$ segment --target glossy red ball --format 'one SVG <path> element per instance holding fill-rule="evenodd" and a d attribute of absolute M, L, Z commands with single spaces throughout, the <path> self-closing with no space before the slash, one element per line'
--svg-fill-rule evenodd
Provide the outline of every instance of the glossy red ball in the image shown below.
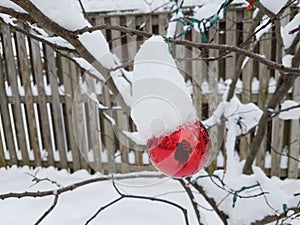
<path fill-rule="evenodd" d="M 173 177 L 181 178 L 190 176 L 196 173 L 205 166 L 208 160 L 209 156 L 209 135 L 207 131 L 201 122 L 197 122 L 188 126 L 181 128 L 167 136 L 160 137 L 158 138 L 154 137 L 150 138 L 147 142 L 147 147 L 149 156 L 152 163 L 158 170 L 167 175 Z"/>

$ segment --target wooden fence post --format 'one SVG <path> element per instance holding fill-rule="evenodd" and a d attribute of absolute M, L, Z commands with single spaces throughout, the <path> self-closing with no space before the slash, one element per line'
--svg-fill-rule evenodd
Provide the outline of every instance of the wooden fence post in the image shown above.
<path fill-rule="evenodd" d="M 77 87 L 79 86 L 76 81 L 78 80 L 77 77 L 79 75 L 77 71 L 73 62 L 62 56 L 60 57 L 62 73 L 65 95 L 65 107 L 66 111 L 65 116 L 66 116 L 65 120 L 66 134 L 68 136 L 67 140 L 69 140 L 68 146 L 71 148 L 66 150 L 73 152 L 72 153 L 72 167 L 74 171 L 81 169 L 80 164 L 80 153 L 77 145 L 76 142 L 74 134 L 74 128 L 76 128 L 76 124 L 73 124 L 72 118 L 73 110 L 72 105 L 73 107 L 74 99 L 74 92 L 77 91 Z M 73 87 L 71 83 L 75 82 L 76 86 Z"/>
<path fill-rule="evenodd" d="M 266 108 L 266 104 L 268 97 L 268 91 L 270 75 L 270 70 L 264 65 L 260 64 L 259 67 L 259 84 L 258 102 L 258 106 L 262 109 Z M 265 135 L 259 149 L 258 153 L 256 157 L 256 165 L 263 169 L 264 169 L 265 165 L 265 155 L 267 146 L 268 136 L 267 138 L 268 127 L 266 127 L 266 130 Z M 271 57 L 271 40 L 272 34 L 270 33 L 266 33 L 261 37 L 260 44 L 260 54 L 264 54 L 266 58 L 270 59 Z"/>
<path fill-rule="evenodd" d="M 128 62 L 129 62 L 135 59 L 134 58 L 138 50 L 137 36 L 133 35 L 127 35 L 127 46 L 128 56 L 127 58 Z M 129 15 L 131 16 L 126 16 L 126 21 L 127 27 L 131 29 L 135 29 L 136 27 L 136 20 L 135 16 L 133 16 Z M 128 67 L 128 68 L 132 70 L 133 68 L 133 64 Z"/>
<path fill-rule="evenodd" d="M 121 155 L 121 168 L 120 168 L 122 173 L 126 173 L 129 172 L 129 161 L 128 157 L 129 149 L 129 140 L 123 135 L 118 134 L 117 136 L 119 140 L 119 147 Z M 128 131 L 129 129 L 128 116 L 123 114 L 122 110 L 118 110 L 117 113 L 117 117 L 118 129 L 120 129 L 121 133 L 123 130 Z"/>
<path fill-rule="evenodd" d="M 73 154 L 74 152 L 76 157 L 77 163 L 80 158 L 80 168 L 87 169 L 89 168 L 89 165 L 87 164 L 88 160 L 88 148 L 87 143 L 86 128 L 85 124 L 86 125 L 84 113 L 85 113 L 84 108 L 84 97 L 81 91 L 81 90 L 75 89 L 76 91 L 74 95 L 74 98 L 72 112 L 72 121 L 74 129 L 73 130 L 76 143 L 78 150 L 78 152 L 77 152 L 73 150 Z M 83 82 L 80 79 L 77 85 L 79 89 L 80 89 Z M 73 91 L 76 86 L 76 84 L 73 85 Z"/>
<path fill-rule="evenodd" d="M 47 151 L 47 161 L 49 166 L 54 166 L 54 160 L 53 151 L 51 145 L 51 139 L 49 121 L 47 114 L 46 96 L 44 84 L 44 75 L 42 67 L 42 61 L 40 53 L 41 49 L 40 48 L 40 42 L 37 41 L 33 39 L 30 39 L 31 61 L 31 65 L 33 74 L 36 80 L 37 92 L 37 96 L 38 112 L 40 121 L 40 125 L 41 135 L 43 146 L 42 144 L 43 149 Z"/>
<path fill-rule="evenodd" d="M 235 10 L 228 10 L 226 14 L 226 44 L 229 45 L 236 46 L 237 42 L 237 37 L 236 33 L 237 29 L 237 11 Z M 226 58 L 226 79 L 229 79 L 233 77 L 235 72 L 236 58 L 236 53 L 230 53 L 230 57 L 231 56 L 233 57 Z"/>
<path fill-rule="evenodd" d="M 204 66 L 204 62 L 201 60 L 193 60 L 192 65 L 192 75 L 193 95 L 193 102 L 197 112 L 197 114 L 200 120 L 202 120 L 202 93 L 201 86 L 203 79 L 203 73 L 202 66 Z M 199 33 L 193 29 L 192 32 L 192 41 L 196 42 L 200 41 L 201 37 Z M 192 49 L 193 53 L 193 57 L 200 57 L 201 51 L 198 49 L 194 48 Z"/>
<path fill-rule="evenodd" d="M 241 102 L 244 104 L 251 102 L 252 86 L 253 66 L 253 60 L 249 58 L 245 58 L 244 63 L 247 63 L 242 71 L 242 75 L 243 89 L 241 95 Z M 240 147 L 239 145 L 240 151 L 240 159 L 242 160 L 246 159 L 247 156 L 249 151 L 249 145 L 251 140 L 251 136 L 250 134 L 248 135 L 240 138 Z M 243 38 L 244 42 L 248 37 L 249 35 L 249 30 L 251 26 L 252 22 L 253 10 L 249 10 L 244 12 L 244 17 L 243 30 L 244 30 L 243 34 Z M 254 38 L 252 38 L 252 41 L 254 41 Z"/>
<path fill-rule="evenodd" d="M 6 142 L 6 147 L 9 149 L 7 149 L 10 154 L 10 160 L 8 161 L 8 165 L 15 164 L 17 164 L 16 147 L 13 139 L 12 126 L 9 114 L 8 102 L 7 97 L 5 86 L 5 81 L 3 64 L 3 60 L 0 54 L 0 97 L 1 95 L 0 102 L 1 117 L 3 128 L 4 134 L 4 138 Z M 3 142 L 1 142 L 0 151 L 0 166 L 6 166 L 6 161 L 3 146 Z"/>
<path fill-rule="evenodd" d="M 102 125 L 103 130 L 102 131 L 102 135 L 104 143 L 104 146 L 107 151 L 108 161 L 108 171 L 110 172 L 114 172 L 115 170 L 114 160 L 114 156 L 116 148 L 115 143 L 115 137 L 111 122 L 109 120 L 104 114 L 105 112 L 107 116 L 111 116 L 112 114 L 112 105 L 111 100 L 110 91 L 107 86 L 103 85 L 102 94 L 102 100 L 105 106 L 106 106 L 110 109 L 104 112 L 100 111 L 101 122 L 104 123 Z"/>
<path fill-rule="evenodd" d="M 101 154 L 102 148 L 102 144 L 99 133 L 100 133 L 98 126 L 99 122 L 99 110 L 96 102 L 92 99 L 91 100 L 91 95 L 94 95 L 96 98 L 94 79 L 89 76 L 86 76 L 87 95 L 89 95 L 90 96 L 86 96 L 87 102 L 87 119 L 86 117 L 88 127 L 87 134 L 88 134 L 89 146 L 89 151 L 93 151 L 93 168 L 97 171 L 102 172 Z"/>
<path fill-rule="evenodd" d="M 14 53 L 12 43 L 12 38 L 10 29 L 8 25 L 2 25 L 2 36 L 3 46 L 5 46 L 4 50 L 4 54 L 6 65 L 6 73 L 8 78 L 12 93 L 12 97 L 14 98 L 14 118 L 18 143 L 19 151 L 20 149 L 22 157 L 21 161 L 21 165 L 30 165 L 29 159 L 29 155 L 28 150 L 26 145 L 26 141 L 22 112 L 21 108 L 21 104 L 17 79 L 18 79 L 14 57 Z M 15 165 L 17 159 L 14 150 L 10 149 L 10 157 Z"/>
<path fill-rule="evenodd" d="M 291 133 L 289 149 L 289 155 L 297 159 L 299 159 L 300 143 L 300 114 L 299 116 L 299 120 L 295 120 L 291 121 Z M 299 161 L 297 161 L 291 158 L 289 158 L 288 165 L 288 177 L 291 178 L 298 178 L 299 176 Z M 293 100 L 297 102 L 300 102 L 300 77 L 298 77 L 295 82 L 294 84 L 293 93 Z"/>
<path fill-rule="evenodd" d="M 30 74 L 29 62 L 27 53 L 25 35 L 18 32 L 16 32 L 17 50 L 18 54 L 19 68 L 19 72 L 22 78 L 24 87 L 25 95 L 25 106 L 27 117 L 27 122 L 29 137 L 29 146 L 32 148 L 28 151 L 33 151 L 34 155 L 33 165 L 36 166 L 42 166 L 41 154 L 39 148 L 37 134 L 37 130 L 34 112 L 33 99 L 32 93 L 31 86 L 33 75 Z"/>
<path fill-rule="evenodd" d="M 52 93 L 51 91 L 52 97 L 52 105 L 53 115 L 54 127 L 56 143 L 56 151 L 58 151 L 59 157 L 59 165 L 63 168 L 68 168 L 67 166 L 67 162 L 65 144 L 63 124 L 62 117 L 60 101 L 59 95 L 58 78 L 56 68 L 55 57 L 55 53 L 52 48 L 46 45 L 44 45 L 45 59 L 47 67 L 47 71 L 50 82 Z"/>

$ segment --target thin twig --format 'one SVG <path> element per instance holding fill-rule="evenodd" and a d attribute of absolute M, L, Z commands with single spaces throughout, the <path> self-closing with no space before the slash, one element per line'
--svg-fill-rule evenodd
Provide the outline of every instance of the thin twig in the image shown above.
<path fill-rule="evenodd" d="M 50 190 L 46 191 L 26 192 L 28 191 L 18 193 L 14 192 L 12 193 L 0 194 L 0 199 L 3 200 L 10 198 L 19 198 L 29 197 L 38 198 L 55 195 L 55 193 L 61 194 L 65 192 L 72 191 L 78 188 L 89 184 L 94 183 L 105 181 L 108 181 L 112 178 L 108 176 L 104 176 L 102 177 L 94 178 L 78 182 L 65 187 L 62 187 L 58 189 Z M 160 178 L 164 177 L 163 175 L 159 174 L 148 174 L 150 175 L 144 174 L 145 175 L 137 174 L 131 174 L 129 175 L 123 176 L 119 176 L 114 179 L 119 180 L 127 179 L 140 178 L 151 178 L 155 177 L 156 178 Z"/>
<path fill-rule="evenodd" d="M 103 206 L 98 210 L 97 211 L 95 214 L 86 221 L 85 225 L 87 225 L 99 215 L 99 213 L 100 213 L 107 208 L 111 206 L 119 201 L 123 199 L 123 196 L 120 196 L 120 197 Z"/>
<path fill-rule="evenodd" d="M 54 200 L 52 204 L 43 214 L 34 224 L 35 225 L 37 225 L 41 223 L 51 212 L 55 207 L 56 206 L 58 202 L 59 195 L 60 194 L 56 193 L 55 194 Z"/>
<path fill-rule="evenodd" d="M 191 190 L 183 179 L 178 179 L 179 182 L 185 190 L 190 200 L 192 205 L 197 218 L 198 224 L 201 225 L 202 225 L 200 218 L 200 213 L 199 211 L 197 201 L 196 203 L 195 198 L 192 191 Z"/>

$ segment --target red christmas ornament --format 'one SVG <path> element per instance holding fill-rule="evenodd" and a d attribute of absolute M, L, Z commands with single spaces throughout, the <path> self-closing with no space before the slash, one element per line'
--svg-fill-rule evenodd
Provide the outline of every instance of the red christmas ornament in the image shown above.
<path fill-rule="evenodd" d="M 207 131 L 201 122 L 196 122 L 188 126 L 181 128 L 169 135 L 157 138 L 156 137 L 150 138 L 147 142 L 147 146 L 150 159 L 153 165 L 160 171 L 165 174 L 169 176 L 180 178 L 190 176 L 194 174 L 204 167 L 208 160 L 209 156 L 209 135 Z"/>

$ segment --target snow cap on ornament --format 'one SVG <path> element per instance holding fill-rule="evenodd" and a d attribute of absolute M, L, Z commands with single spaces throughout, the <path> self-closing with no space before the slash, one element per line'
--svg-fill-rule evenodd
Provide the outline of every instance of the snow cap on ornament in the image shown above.
<path fill-rule="evenodd" d="M 199 171 L 205 165 L 208 160 L 209 152 L 209 135 L 205 128 L 198 120 L 192 100 L 184 80 L 177 67 L 174 60 L 169 52 L 168 47 L 161 36 L 153 36 L 146 41 L 141 47 L 135 57 L 132 87 L 131 116 L 137 127 L 138 132 L 141 137 L 147 141 L 147 146 L 150 159 L 153 165 L 159 170 L 169 176 L 176 177 L 183 177 L 190 176 Z"/>

